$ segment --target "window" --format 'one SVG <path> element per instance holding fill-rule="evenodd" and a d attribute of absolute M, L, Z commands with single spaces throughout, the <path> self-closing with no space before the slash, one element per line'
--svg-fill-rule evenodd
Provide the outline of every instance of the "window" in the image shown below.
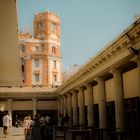
<path fill-rule="evenodd" d="M 25 52 L 25 45 L 23 44 L 20 45 L 20 50 L 21 52 Z"/>
<path fill-rule="evenodd" d="M 53 64 L 54 68 L 56 68 L 56 61 L 54 59 Z"/>
<path fill-rule="evenodd" d="M 19 59 L 21 60 L 21 65 L 24 65 L 24 59 L 23 58 Z"/>
<path fill-rule="evenodd" d="M 56 23 L 52 23 L 52 31 L 55 32 L 56 32 Z"/>
<path fill-rule="evenodd" d="M 35 49 L 36 52 L 39 52 L 39 46 L 36 46 Z"/>
<path fill-rule="evenodd" d="M 42 46 L 35 46 L 34 49 L 35 52 L 41 52 L 43 50 Z"/>
<path fill-rule="evenodd" d="M 35 82 L 39 82 L 40 78 L 40 75 L 39 74 L 35 74 Z"/>
<path fill-rule="evenodd" d="M 53 82 L 57 81 L 57 76 L 55 75 L 53 75 Z"/>
<path fill-rule="evenodd" d="M 39 67 L 39 59 L 35 59 L 35 67 Z"/>
<path fill-rule="evenodd" d="M 39 31 L 40 30 L 44 30 L 44 23 L 38 23 L 37 27 Z"/>
<path fill-rule="evenodd" d="M 54 46 L 52 46 L 52 54 L 56 54 L 56 47 Z"/>

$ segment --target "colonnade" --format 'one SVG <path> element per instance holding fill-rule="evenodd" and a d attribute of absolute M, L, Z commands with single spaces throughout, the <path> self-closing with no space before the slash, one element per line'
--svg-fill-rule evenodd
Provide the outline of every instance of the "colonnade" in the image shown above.
<path fill-rule="evenodd" d="M 12 118 L 13 104 L 13 99 L 7 99 L 7 103 L 5 103 L 5 110 L 7 110 L 11 118 Z M 33 105 L 33 109 L 32 107 L 33 113 L 32 115 L 34 119 L 35 117 L 35 116 L 37 113 L 37 99 L 35 98 L 32 99 Z M 27 108 L 27 110 L 28 110 L 28 109 Z"/>
<path fill-rule="evenodd" d="M 66 93 L 63 94 L 59 96 L 59 108 L 58 110 L 59 114 L 64 114 L 65 117 L 66 113 L 66 111 L 69 117 L 69 125 L 85 125 L 85 99 L 84 94 L 86 89 L 87 98 L 88 96 L 87 103 L 87 116 L 88 126 L 95 126 L 95 118 L 94 118 L 96 114 L 94 114 L 94 96 L 93 89 L 94 85 L 97 85 L 98 87 L 98 92 L 99 96 L 98 100 L 99 114 L 99 128 L 106 129 L 107 127 L 107 111 L 106 100 L 105 81 L 103 77 L 102 79 L 103 75 L 102 77 L 98 77 L 94 78 L 92 82 L 88 83 L 84 83 L 84 84 L 74 88 L 75 89 L 70 90 Z M 114 87 L 114 91 L 115 99 L 114 98 L 115 106 L 115 123 L 116 131 L 119 132 L 123 132 L 125 131 L 125 127 L 124 114 L 125 113 L 124 108 L 124 98 L 123 87 L 122 74 L 120 69 L 115 69 L 111 71 L 108 72 L 112 75 Z M 95 84 L 90 84 L 92 83 L 97 83 Z M 79 99 L 78 97 L 79 95 Z M 78 109 L 79 107 L 79 111 Z M 78 117 L 79 115 L 79 119 Z"/>

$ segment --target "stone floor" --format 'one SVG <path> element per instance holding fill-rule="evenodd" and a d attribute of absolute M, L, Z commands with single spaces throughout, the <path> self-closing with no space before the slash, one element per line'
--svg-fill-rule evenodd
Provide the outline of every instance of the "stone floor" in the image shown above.
<path fill-rule="evenodd" d="M 4 138 L 3 129 L 4 128 L 0 127 L 0 140 L 25 140 L 24 132 L 23 127 L 17 127 L 19 128 L 14 127 L 10 127 L 8 137 L 6 138 Z"/>

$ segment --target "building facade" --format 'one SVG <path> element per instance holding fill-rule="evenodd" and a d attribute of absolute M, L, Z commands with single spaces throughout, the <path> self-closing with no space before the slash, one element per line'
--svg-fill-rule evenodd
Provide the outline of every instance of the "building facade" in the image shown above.
<path fill-rule="evenodd" d="M 60 86 L 56 89 L 55 93 L 59 95 L 58 101 L 59 105 L 59 114 L 69 115 L 69 125 L 76 125 L 93 127 L 99 130 L 110 130 L 116 132 L 117 134 L 121 134 L 131 140 L 140 139 L 140 102 L 140 19 L 138 19 L 127 29 L 106 47 L 94 57 L 85 64 L 73 75 Z"/>
<path fill-rule="evenodd" d="M 34 16 L 34 37 L 31 36 L 28 29 L 27 30 L 24 34 L 21 30 L 19 33 L 19 44 L 20 54 L 22 69 L 22 78 L 24 85 L 25 86 L 34 87 L 32 86 L 46 87 L 50 87 L 48 88 L 55 87 L 60 86 L 60 85 L 62 81 L 62 62 L 60 52 L 60 20 L 59 16 L 53 13 L 47 12 L 43 12 L 45 13 L 39 13 Z"/>
<path fill-rule="evenodd" d="M 10 85 L 6 87 L 1 87 L 0 90 L 0 126 L 2 126 L 2 118 L 4 111 L 8 111 L 11 117 L 12 117 L 13 125 L 15 124 L 15 120 L 16 116 L 22 121 L 27 114 L 30 114 L 33 119 L 36 114 L 40 113 L 49 114 L 56 122 L 57 114 L 57 97 L 54 93 L 54 90 L 61 84 L 62 80 L 62 73 L 61 75 L 62 67 L 62 62 L 60 52 L 60 20 L 59 16 L 53 13 L 47 12 L 39 13 L 34 16 L 34 37 L 32 37 L 28 30 L 24 34 L 21 30 L 18 35 L 18 43 L 20 54 L 22 76 L 23 86 L 19 85 L 15 86 Z"/>

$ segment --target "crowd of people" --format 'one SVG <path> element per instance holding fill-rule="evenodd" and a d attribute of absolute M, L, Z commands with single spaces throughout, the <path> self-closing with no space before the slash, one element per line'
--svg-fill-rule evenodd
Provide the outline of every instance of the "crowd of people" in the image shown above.
<path fill-rule="evenodd" d="M 52 140 L 53 138 L 53 121 L 51 117 L 49 116 L 51 115 L 40 114 L 42 115 L 38 114 L 37 114 L 33 120 L 30 115 L 25 116 L 23 121 L 22 125 L 24 128 L 24 130 L 25 140 L 49 140 L 47 139 Z M 8 113 L 6 113 L 3 118 L 3 132 L 5 136 L 3 137 L 7 137 L 8 133 L 8 129 L 11 124 L 12 120 Z M 68 126 L 69 117 L 67 116 L 63 116 L 62 113 L 58 119 L 57 124 L 58 125 L 64 125 Z M 15 122 L 15 127 L 18 127 L 18 124 L 19 120 L 17 116 L 16 115 Z"/>
<path fill-rule="evenodd" d="M 38 113 L 35 117 L 35 119 L 31 119 L 31 117 L 30 116 L 26 116 L 24 119 L 23 126 L 24 126 L 24 130 L 25 138 L 29 139 L 28 138 L 29 136 L 31 140 L 45 140 L 47 139 L 52 140 L 53 136 L 52 122 L 52 118 L 49 116 L 48 115 L 46 116 L 43 114 L 40 116 Z"/>

